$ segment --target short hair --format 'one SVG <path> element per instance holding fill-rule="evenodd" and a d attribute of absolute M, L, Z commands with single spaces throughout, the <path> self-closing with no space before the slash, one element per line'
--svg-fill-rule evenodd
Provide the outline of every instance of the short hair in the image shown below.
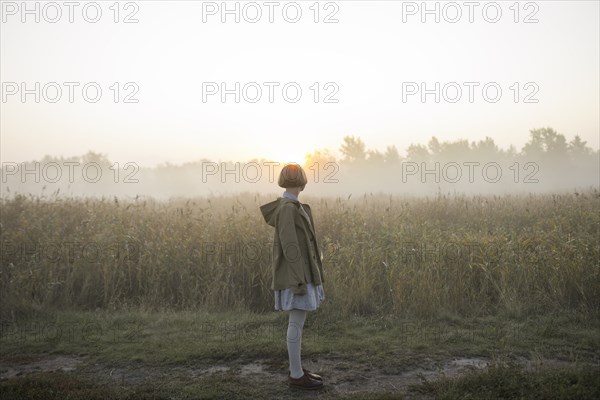
<path fill-rule="evenodd" d="M 278 185 L 283 188 L 299 187 L 303 187 L 308 183 L 307 178 L 305 172 L 299 164 L 288 164 L 283 167 L 280 173 L 278 181 Z"/>

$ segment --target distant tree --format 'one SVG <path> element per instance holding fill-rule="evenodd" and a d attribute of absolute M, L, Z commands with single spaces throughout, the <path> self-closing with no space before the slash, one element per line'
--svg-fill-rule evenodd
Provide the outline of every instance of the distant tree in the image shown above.
<path fill-rule="evenodd" d="M 40 162 L 44 164 L 52 162 L 57 162 L 61 163 L 68 162 L 79 162 L 82 158 L 77 156 L 66 157 L 60 156 L 60 157 L 48 155 L 45 155 Z"/>
<path fill-rule="evenodd" d="M 516 156 L 517 158 L 517 151 L 515 146 L 511 144 L 508 149 L 504 152 L 505 156 L 509 159 L 514 159 Z"/>
<path fill-rule="evenodd" d="M 567 155 L 568 148 L 566 139 L 564 135 L 560 134 L 553 130 L 548 130 L 544 136 L 543 134 L 545 145 L 545 149 L 548 155 L 555 157 L 562 157 Z"/>
<path fill-rule="evenodd" d="M 455 161 L 467 158 L 470 153 L 470 148 L 467 140 L 459 140 L 452 142 L 441 142 L 434 136 L 429 140 L 428 146 L 432 158 L 436 160 L 451 160 Z"/>
<path fill-rule="evenodd" d="M 103 167 L 110 167 L 111 163 L 107 156 L 103 154 L 94 152 L 90 150 L 84 155 L 81 158 L 82 163 L 85 164 L 96 163 Z"/>
<path fill-rule="evenodd" d="M 480 160 L 497 160 L 503 156 L 503 151 L 499 149 L 492 138 L 486 137 L 485 139 L 477 142 L 472 142 L 471 146 L 472 152 L 475 157 Z"/>
<path fill-rule="evenodd" d="M 482 152 L 487 154 L 492 153 L 498 153 L 499 149 L 492 138 L 485 136 L 487 137 L 483 140 L 478 141 L 480 142 L 472 142 L 472 148 L 478 152 Z"/>
<path fill-rule="evenodd" d="M 371 165 L 379 165 L 384 163 L 385 159 L 385 158 L 384 154 L 376 150 L 370 150 L 366 153 L 368 157 L 367 160 Z"/>
<path fill-rule="evenodd" d="M 450 142 L 443 142 L 441 146 L 441 150 L 439 156 L 443 160 L 447 160 L 458 161 L 463 160 L 469 158 L 471 152 L 471 148 L 469 144 L 468 140 L 458 140 Z"/>
<path fill-rule="evenodd" d="M 340 151 L 344 157 L 344 161 L 355 162 L 360 161 L 364 161 L 366 158 L 365 144 L 360 138 L 356 138 L 353 136 L 347 136 L 342 140 L 344 141 L 341 147 Z"/>
<path fill-rule="evenodd" d="M 579 135 L 576 135 L 574 139 L 568 143 L 568 151 L 571 156 L 575 158 L 584 156 L 588 156 L 592 154 L 592 149 L 586 146 L 587 142 L 586 141 L 582 141 Z"/>
<path fill-rule="evenodd" d="M 400 156 L 397 149 L 395 145 L 390 145 L 392 146 L 387 146 L 386 151 L 384 155 L 384 159 L 385 163 L 390 164 L 395 164 L 399 162 L 400 160 Z"/>
<path fill-rule="evenodd" d="M 411 144 L 407 149 L 407 159 L 410 161 L 424 161 L 428 160 L 430 155 L 428 150 L 424 145 L 416 144 L 418 145 Z"/>
<path fill-rule="evenodd" d="M 539 128 L 530 130 L 530 141 L 523 147 L 522 152 L 525 156 L 539 157 L 545 155 L 554 158 L 560 158 L 566 156 L 568 148 L 564 135 L 558 133 L 553 129 L 549 127 L 545 128 Z"/>
<path fill-rule="evenodd" d="M 428 148 L 431 153 L 431 155 L 435 158 L 439 156 L 442 150 L 442 146 L 437 137 L 433 136 L 430 140 L 428 144 Z"/>
<path fill-rule="evenodd" d="M 525 156 L 530 157 L 540 157 L 544 152 L 543 141 L 542 134 L 540 129 L 531 129 L 530 132 L 530 140 L 526 143 L 522 149 L 521 153 Z"/>

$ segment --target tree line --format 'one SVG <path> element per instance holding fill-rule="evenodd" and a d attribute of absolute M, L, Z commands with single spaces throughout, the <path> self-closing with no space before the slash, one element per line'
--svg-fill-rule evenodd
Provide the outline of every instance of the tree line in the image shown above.
<path fill-rule="evenodd" d="M 467 140 L 441 141 L 434 136 L 425 144 L 411 144 L 402 156 L 394 145 L 388 145 L 384 151 L 369 149 L 360 137 L 344 136 L 337 158 L 330 149 L 316 150 L 306 155 L 303 165 L 308 175 L 310 192 L 315 195 L 344 195 L 372 192 L 426 195 L 445 193 L 489 194 L 568 191 L 600 187 L 600 152 L 592 149 L 577 135 L 570 141 L 551 127 L 531 129 L 528 141 L 518 152 L 514 145 L 502 150 L 490 136 L 476 142 Z M 2 197 L 17 193 L 38 195 L 65 194 L 89 196 L 149 196 L 157 198 L 183 197 L 228 194 L 238 192 L 278 192 L 277 177 L 284 164 L 262 158 L 239 162 L 232 161 L 216 162 L 206 158 L 178 165 L 167 163 L 151 168 L 140 167 L 134 162 L 118 164 L 110 161 L 106 155 L 91 151 L 79 157 L 63 157 L 45 156 L 42 160 L 23 163 L 2 162 Z"/>

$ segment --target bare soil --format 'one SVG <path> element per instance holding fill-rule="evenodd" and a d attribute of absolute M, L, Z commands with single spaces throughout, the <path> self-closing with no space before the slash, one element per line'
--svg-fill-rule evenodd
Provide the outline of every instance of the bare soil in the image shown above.
<path fill-rule="evenodd" d="M 144 365 L 136 366 L 112 367 L 91 361 L 88 356 L 66 355 L 55 355 L 26 360 L 0 360 L 0 379 L 4 380 L 38 372 L 75 372 L 91 377 L 98 382 L 128 386 L 143 385 L 151 382 L 166 381 L 174 377 L 192 380 L 217 374 L 232 373 L 239 374 L 242 378 L 253 379 L 258 377 L 263 381 L 277 385 L 285 383 L 287 371 L 282 371 L 267 360 L 259 360 L 252 362 L 233 361 L 207 366 L 192 367 L 180 366 L 149 367 Z M 388 391 L 405 393 L 409 385 L 419 383 L 424 380 L 432 381 L 443 377 L 456 378 L 471 370 L 483 370 L 490 365 L 491 360 L 479 357 L 461 357 L 449 359 L 442 362 L 436 361 L 426 361 L 417 367 L 402 371 L 381 365 L 373 364 L 351 360 L 320 357 L 303 360 L 303 367 L 322 375 L 329 392 L 342 394 L 383 392 Z M 538 359 L 532 361 L 521 358 L 520 362 L 528 369 L 533 369 L 571 366 L 575 363 L 554 359 Z"/>

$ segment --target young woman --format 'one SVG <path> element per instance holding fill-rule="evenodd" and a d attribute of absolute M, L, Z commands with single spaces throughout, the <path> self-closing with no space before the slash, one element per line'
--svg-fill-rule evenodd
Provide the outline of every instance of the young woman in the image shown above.
<path fill-rule="evenodd" d="M 323 282 L 323 274 L 321 254 L 318 248 L 314 224 L 310 207 L 299 202 L 298 195 L 305 187 L 307 180 L 304 170 L 298 164 L 288 164 L 281 171 L 278 182 L 279 186 L 285 189 L 283 195 L 276 200 L 261 206 L 261 211 L 266 222 L 275 228 L 273 252 L 273 276 L 272 289 L 275 295 L 275 309 L 289 312 L 289 319 L 287 331 L 287 343 L 289 359 L 289 369 L 288 382 L 289 386 L 305 389 L 318 389 L 323 387 L 322 377 L 301 367 L 301 345 L 302 333 L 307 312 L 316 310 L 324 299 Z"/>

